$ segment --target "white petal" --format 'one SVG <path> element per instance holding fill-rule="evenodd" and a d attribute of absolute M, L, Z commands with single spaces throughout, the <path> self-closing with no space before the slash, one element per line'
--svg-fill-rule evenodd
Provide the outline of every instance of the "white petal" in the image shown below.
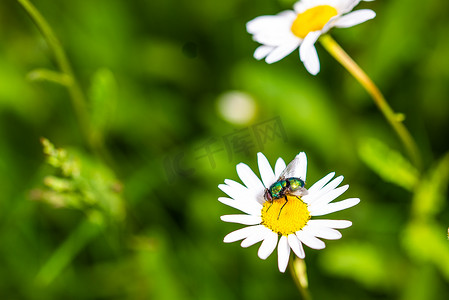
<path fill-rule="evenodd" d="M 292 11 L 288 10 L 282 12 L 277 15 L 270 15 L 260 16 L 246 23 L 246 27 L 247 31 L 252 34 L 268 31 L 275 31 L 281 29 L 286 26 L 284 25 L 290 23 L 296 18 L 296 14 Z"/>
<path fill-rule="evenodd" d="M 249 33 L 253 34 L 253 40 L 265 45 L 270 46 L 277 46 L 282 45 L 290 41 L 299 39 L 291 32 L 291 26 L 296 16 L 295 12 L 287 11 L 282 13 L 275 16 L 262 16 L 258 17 L 251 21 L 247 23 L 247 29 Z"/>
<path fill-rule="evenodd" d="M 275 169 L 275 175 L 276 179 L 279 178 L 279 177 L 282 172 L 286 167 L 286 165 L 285 161 L 281 158 L 279 157 L 277 161 L 276 160 Z"/>
<path fill-rule="evenodd" d="M 295 38 L 287 41 L 276 48 L 266 57 L 265 61 L 269 64 L 276 62 L 282 59 L 294 51 L 300 44 L 300 40 Z"/>
<path fill-rule="evenodd" d="M 229 243 L 244 239 L 251 235 L 256 231 L 257 231 L 257 226 L 248 226 L 250 227 L 245 227 L 232 232 L 225 236 L 223 241 L 226 243 Z"/>
<path fill-rule="evenodd" d="M 300 13 L 302 13 L 307 10 L 313 7 L 315 7 L 319 5 L 333 5 L 332 0 L 331 1 L 327 0 L 301 0 L 303 1 L 299 1 L 294 4 L 294 8 L 295 12 Z"/>
<path fill-rule="evenodd" d="M 329 31 L 334 25 L 335 21 L 339 19 L 341 16 L 342 15 L 337 15 L 329 19 L 329 21 L 325 24 L 321 30 L 321 34 L 323 34 Z"/>
<path fill-rule="evenodd" d="M 259 225 L 257 226 L 256 226 L 251 235 L 250 235 L 241 242 L 241 247 L 246 248 L 255 244 L 265 239 L 267 236 L 271 231 L 263 225 Z"/>
<path fill-rule="evenodd" d="M 258 251 L 258 257 L 264 260 L 269 257 L 276 247 L 278 238 L 278 234 L 271 231 L 270 232 L 265 238 L 260 247 Z"/>
<path fill-rule="evenodd" d="M 337 3 L 335 7 L 336 7 L 340 15 L 348 12 L 352 10 L 361 0 L 337 0 L 338 3 Z"/>
<path fill-rule="evenodd" d="M 245 188 L 245 190 L 232 187 L 226 184 L 221 184 L 217 187 L 233 199 L 240 201 L 249 202 L 248 199 L 250 195 L 249 191 Z M 254 199 L 251 200 L 255 200 L 254 196 L 250 197 Z"/>
<path fill-rule="evenodd" d="M 226 197 L 219 197 L 218 200 L 220 202 L 231 207 L 239 210 L 245 213 L 252 215 L 260 215 L 261 213 L 262 205 L 256 202 L 238 201 L 239 200 L 230 199 Z"/>
<path fill-rule="evenodd" d="M 259 170 L 262 180 L 263 183 L 266 188 L 269 188 L 271 184 L 272 184 L 276 181 L 275 175 L 267 158 L 260 152 L 258 154 L 257 152 Z"/>
<path fill-rule="evenodd" d="M 275 47 L 271 46 L 261 45 L 255 50 L 254 55 L 253 55 L 255 59 L 260 60 L 266 57 Z"/>
<path fill-rule="evenodd" d="M 267 46 L 276 47 L 292 43 L 292 42 L 297 40 L 298 38 L 293 35 L 289 30 L 285 30 L 280 32 L 267 33 L 269 32 L 263 32 L 253 35 L 253 40 L 259 43 L 263 44 Z"/>
<path fill-rule="evenodd" d="M 325 228 L 320 228 L 316 233 L 315 237 L 331 240 L 336 240 L 341 238 L 342 236 L 342 234 L 337 230 L 331 228 L 327 228 L 323 227 Z"/>
<path fill-rule="evenodd" d="M 341 239 L 342 235 L 339 231 L 336 230 L 331 228 L 318 226 L 310 225 L 310 223 L 308 223 L 303 229 L 304 231 L 304 228 L 307 232 L 316 237 L 331 240 Z"/>
<path fill-rule="evenodd" d="M 229 186 L 229 188 L 231 188 L 239 195 L 245 195 L 245 197 L 246 197 L 250 196 L 251 192 L 247 187 L 240 183 L 236 181 L 229 179 L 225 179 L 225 184 Z M 218 187 L 221 189 L 219 185 Z M 244 197 L 239 197 L 242 198 Z M 254 196 L 253 194 L 252 196 Z"/>
<path fill-rule="evenodd" d="M 343 181 L 344 177 L 342 176 L 338 176 L 333 180 L 321 189 L 319 191 L 312 193 L 309 189 L 309 193 L 307 199 L 308 203 L 312 203 L 323 196 L 324 195 L 334 189 Z"/>
<path fill-rule="evenodd" d="M 344 180 L 344 176 L 341 175 L 337 177 L 330 182 L 323 188 L 320 191 L 321 194 L 324 194 L 334 189 Z"/>
<path fill-rule="evenodd" d="M 308 72 L 313 75 L 315 75 L 320 71 L 320 66 L 318 57 L 317 52 L 314 45 L 316 41 L 321 34 L 321 31 L 315 31 L 309 33 L 305 38 L 300 46 L 300 58 Z"/>
<path fill-rule="evenodd" d="M 247 32 L 251 34 L 256 34 L 256 33 L 265 31 L 269 30 L 274 27 L 283 20 L 277 16 L 273 15 L 263 15 L 265 16 L 260 16 L 253 19 L 248 22 L 247 21 L 246 28 Z"/>
<path fill-rule="evenodd" d="M 345 185 L 338 188 L 332 190 L 313 201 L 314 202 L 309 203 L 309 209 L 313 209 L 313 206 L 321 206 L 329 203 L 338 197 L 346 191 L 349 187 L 349 185 Z"/>
<path fill-rule="evenodd" d="M 236 167 L 237 171 L 238 174 L 243 183 L 250 189 L 254 191 L 259 191 L 261 195 L 262 194 L 265 188 L 260 180 L 256 175 L 251 169 L 250 167 L 243 163 L 239 163 Z"/>
<path fill-rule="evenodd" d="M 302 259 L 305 257 L 305 253 L 302 244 L 295 234 L 289 234 L 288 237 L 288 241 L 289 245 L 293 251 L 296 255 L 297 256 Z"/>
<path fill-rule="evenodd" d="M 352 222 L 351 221 L 343 220 L 339 220 L 319 219 L 315 219 L 313 220 L 309 220 L 307 224 L 308 225 L 310 225 L 324 227 L 339 229 L 342 229 L 350 227 L 352 224 Z"/>
<path fill-rule="evenodd" d="M 360 202 L 360 199 L 356 198 L 352 198 L 333 203 L 328 204 L 323 206 L 316 207 L 310 208 L 310 215 L 313 216 L 318 216 L 325 215 L 331 213 L 349 208 L 356 205 Z"/>
<path fill-rule="evenodd" d="M 240 183 L 230 179 L 225 179 L 224 181 L 226 185 L 228 185 L 235 189 L 239 190 L 239 192 L 244 192 L 248 190 L 244 185 L 240 184 Z"/>
<path fill-rule="evenodd" d="M 295 233 L 300 241 L 309 247 L 313 249 L 321 249 L 325 248 L 325 243 L 322 241 L 318 239 L 311 234 L 305 230 L 303 230 L 307 227 L 304 227 L 303 229 Z"/>
<path fill-rule="evenodd" d="M 364 22 L 368 20 L 372 19 L 376 16 L 375 12 L 369 9 L 362 9 L 347 14 L 339 18 L 335 21 L 333 22 L 333 26 L 341 28 L 346 28 L 354 26 Z"/>
<path fill-rule="evenodd" d="M 318 181 L 314 184 L 308 189 L 310 195 L 318 191 L 333 178 L 334 175 L 335 177 L 335 172 L 332 172 L 330 173 Z"/>
<path fill-rule="evenodd" d="M 229 187 L 224 187 L 223 185 L 219 185 L 218 187 L 232 198 L 236 200 L 258 202 L 258 198 L 257 193 L 254 192 L 254 191 L 247 188 L 243 185 L 233 180 L 227 179 L 224 180 L 225 184 Z"/>
<path fill-rule="evenodd" d="M 235 214 L 233 215 L 224 215 L 220 217 L 221 220 L 225 222 L 236 223 L 246 225 L 255 225 L 260 224 L 262 220 L 260 216 L 246 215 L 241 215 Z"/>
<path fill-rule="evenodd" d="M 284 273 L 288 265 L 290 254 L 290 248 L 286 236 L 281 236 L 278 247 L 278 267 L 280 272 Z"/>

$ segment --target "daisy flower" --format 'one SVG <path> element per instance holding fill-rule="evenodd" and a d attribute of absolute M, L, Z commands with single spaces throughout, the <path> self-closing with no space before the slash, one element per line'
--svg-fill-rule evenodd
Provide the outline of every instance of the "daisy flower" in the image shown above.
<path fill-rule="evenodd" d="M 257 255 L 262 259 L 266 259 L 278 247 L 278 267 L 281 272 L 285 272 L 290 256 L 290 249 L 302 260 L 305 256 L 303 244 L 314 249 L 325 249 L 325 243 L 318 238 L 331 240 L 340 239 L 342 235 L 338 230 L 352 226 L 352 222 L 345 220 L 315 219 L 315 217 L 325 215 L 354 206 L 361 201 L 357 198 L 352 198 L 337 202 L 330 203 L 348 189 L 348 185 L 337 187 L 343 181 L 343 176 L 339 176 L 332 180 L 335 174 L 334 172 L 327 175 L 307 189 L 303 188 L 306 176 L 307 159 L 305 153 L 301 151 L 287 167 L 282 157 L 276 161 L 274 172 L 267 159 L 262 153 L 258 153 L 258 164 L 261 180 L 257 176 L 246 164 L 241 163 L 236 166 L 237 172 L 244 185 L 232 180 L 226 179 L 224 184 L 217 186 L 231 198 L 221 197 L 217 200 L 241 211 L 245 214 L 222 215 L 221 220 L 228 222 L 242 224 L 248 226 L 232 232 L 224 237 L 224 242 L 229 243 L 242 240 L 241 246 L 245 248 L 262 241 Z M 280 181 L 285 193 L 279 192 L 276 187 Z M 300 182 L 303 184 L 292 188 L 293 182 Z M 282 185 L 282 180 L 288 181 L 292 184 Z M 270 198 L 267 194 L 280 196 Z"/>
<path fill-rule="evenodd" d="M 333 27 L 346 28 L 362 23 L 375 17 L 375 12 L 369 9 L 363 9 L 352 12 L 350 11 L 362 0 L 301 0 L 294 5 L 294 10 L 287 10 L 273 16 L 260 16 L 248 22 L 246 27 L 248 32 L 253 35 L 253 39 L 262 44 L 254 51 L 254 57 L 259 60 L 265 58 L 265 61 L 270 64 L 279 61 L 299 47 L 299 52 L 300 58 L 309 73 L 316 75 L 320 69 L 319 59 L 314 45 L 320 36 Z"/>

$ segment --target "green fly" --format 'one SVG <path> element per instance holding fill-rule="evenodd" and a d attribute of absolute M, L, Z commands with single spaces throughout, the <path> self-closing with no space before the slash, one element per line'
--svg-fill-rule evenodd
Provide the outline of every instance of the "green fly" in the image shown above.
<path fill-rule="evenodd" d="M 270 187 L 265 189 L 264 197 L 267 202 L 273 203 L 273 201 L 277 199 L 284 198 L 285 202 L 282 206 L 280 210 L 278 216 L 278 220 L 282 210 L 288 201 L 287 195 L 292 195 L 298 197 L 305 195 L 308 193 L 305 187 L 305 181 L 299 177 L 295 177 L 295 172 L 298 168 L 299 158 L 295 156 L 295 159 L 288 164 L 288 165 L 280 175 L 276 182 L 273 183 Z"/>

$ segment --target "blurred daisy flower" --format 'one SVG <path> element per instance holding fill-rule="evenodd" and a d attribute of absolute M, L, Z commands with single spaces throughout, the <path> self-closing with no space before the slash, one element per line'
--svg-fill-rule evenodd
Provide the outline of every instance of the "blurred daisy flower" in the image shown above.
<path fill-rule="evenodd" d="M 319 59 L 314 45 L 320 36 L 325 33 L 333 27 L 346 28 L 362 23 L 375 17 L 375 12 L 369 9 L 363 9 L 352 12 L 350 11 L 362 0 L 301 0 L 294 5 L 294 11 L 290 10 L 285 11 L 273 16 L 260 16 L 248 22 L 246 27 L 248 32 L 253 35 L 253 39 L 261 44 L 254 53 L 254 57 L 259 60 L 265 58 L 265 61 L 270 64 L 279 61 L 299 47 L 300 58 L 309 73 L 316 75 L 320 69 Z"/>
<path fill-rule="evenodd" d="M 303 188 L 306 176 L 307 159 L 305 153 L 301 151 L 287 167 L 282 157 L 278 159 L 273 171 L 267 159 L 262 153 L 258 153 L 258 163 L 261 181 L 247 164 L 241 163 L 236 166 L 237 172 L 244 185 L 232 180 L 226 179 L 224 184 L 217 186 L 231 198 L 221 197 L 217 200 L 241 211 L 245 214 L 237 214 L 220 216 L 222 221 L 241 224 L 248 226 L 232 232 L 224 237 L 224 242 L 229 243 L 242 240 L 241 246 L 245 248 L 262 241 L 258 254 L 261 259 L 265 259 L 270 256 L 277 246 L 279 271 L 285 272 L 290 256 L 290 248 L 301 259 L 305 257 L 303 244 L 314 249 L 325 249 L 325 243 L 318 238 L 333 240 L 340 239 L 343 235 L 337 230 L 352 226 L 352 222 L 345 220 L 315 219 L 315 217 L 346 209 L 356 205 L 361 201 L 357 197 L 330 203 L 348 189 L 348 185 L 337 187 L 343 181 L 343 176 L 339 176 L 332 180 L 335 174 L 334 172 L 327 175 L 313 185 L 308 189 Z M 279 185 L 283 188 L 278 189 Z"/>

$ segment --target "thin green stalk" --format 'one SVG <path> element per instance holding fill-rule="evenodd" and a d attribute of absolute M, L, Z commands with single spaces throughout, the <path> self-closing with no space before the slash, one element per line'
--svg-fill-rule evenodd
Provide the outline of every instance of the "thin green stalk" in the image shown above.
<path fill-rule="evenodd" d="M 43 286 L 47 286 L 66 268 L 79 252 L 84 247 L 101 232 L 101 227 L 97 224 L 92 223 L 88 220 L 84 220 L 79 225 L 66 239 L 57 250 L 56 250 L 42 267 L 35 278 L 37 284 Z"/>
<path fill-rule="evenodd" d="M 403 115 L 394 112 L 378 88 L 370 78 L 352 59 L 338 44 L 329 34 L 320 37 L 320 42 L 324 47 L 342 66 L 346 68 L 349 72 L 365 89 L 370 95 L 375 103 L 399 137 L 405 148 L 408 154 L 414 163 L 416 167 L 421 168 L 421 160 L 419 150 L 413 138 L 403 123 Z"/>
<path fill-rule="evenodd" d="M 66 78 L 68 78 L 66 85 L 70 95 L 71 101 L 80 124 L 83 135 L 92 148 L 96 148 L 90 134 L 90 128 L 86 101 L 82 91 L 73 73 L 72 69 L 65 53 L 59 41 L 50 26 L 45 19 L 29 0 L 17 0 L 29 15 L 44 37 L 54 55 L 57 64 L 60 70 Z"/>
<path fill-rule="evenodd" d="M 29 0 L 17 0 L 20 5 L 25 9 L 44 37 L 54 55 L 57 64 L 61 72 L 61 76 L 55 80 L 57 73 L 46 72 L 47 78 L 48 80 L 48 75 L 51 74 L 50 79 L 56 82 L 61 81 L 60 83 L 67 87 L 74 110 L 79 123 L 82 134 L 87 143 L 93 151 L 111 165 L 115 165 L 110 154 L 104 145 L 104 142 L 92 135 L 91 124 L 86 99 L 74 74 L 72 68 L 60 42 L 57 38 L 49 24 L 36 8 Z M 42 71 L 39 72 L 42 76 Z"/>
<path fill-rule="evenodd" d="M 289 264 L 289 268 L 293 279 L 298 289 L 302 296 L 302 300 L 312 300 L 308 287 L 308 281 L 305 261 L 302 259 L 296 257 L 292 260 L 290 260 Z"/>

